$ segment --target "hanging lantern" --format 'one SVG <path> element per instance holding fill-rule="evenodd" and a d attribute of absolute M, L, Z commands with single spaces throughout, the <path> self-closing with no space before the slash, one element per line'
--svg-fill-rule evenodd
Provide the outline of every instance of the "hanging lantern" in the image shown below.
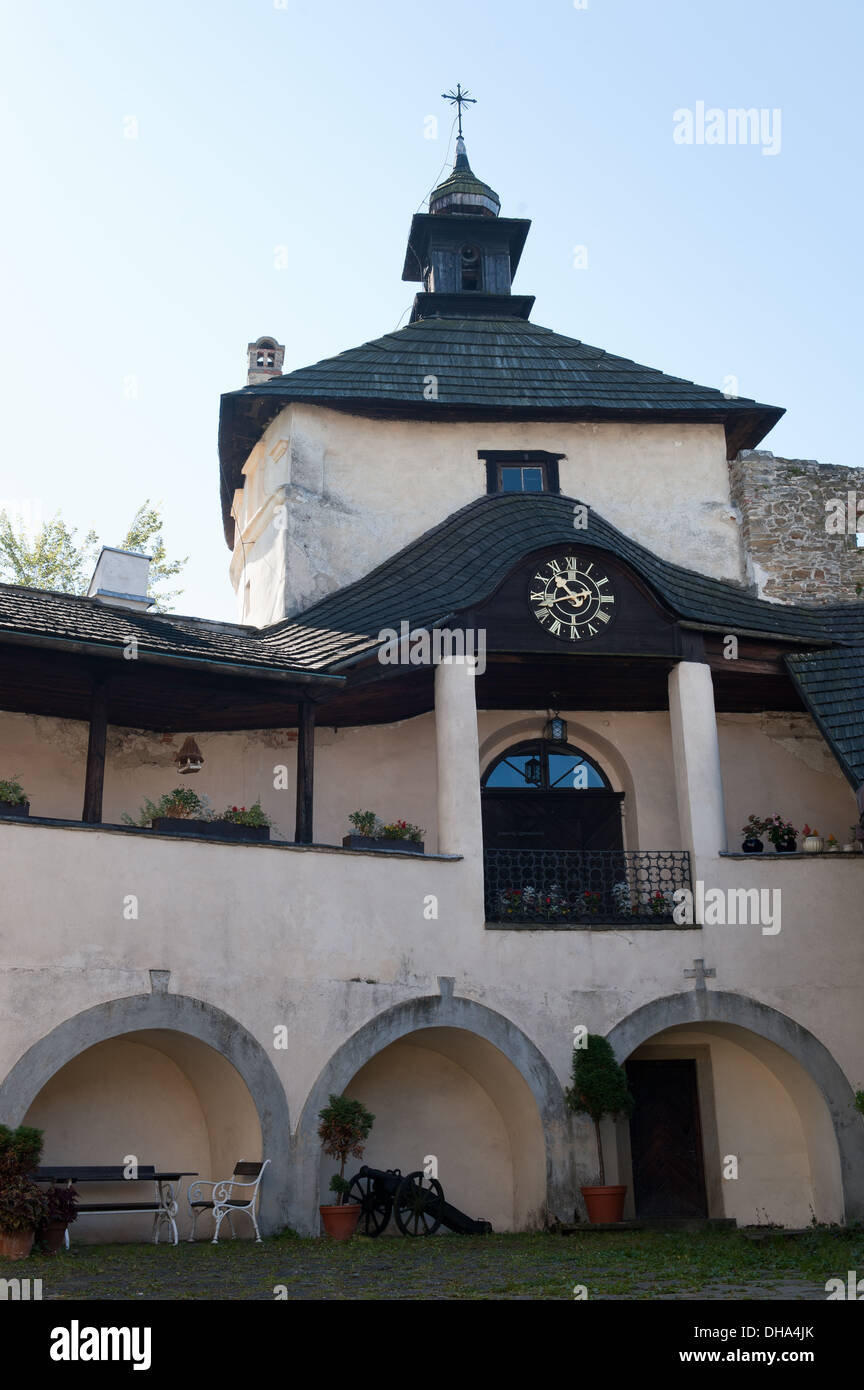
<path fill-rule="evenodd" d="M 524 776 L 525 780 L 529 785 L 536 786 L 540 786 L 542 777 L 541 763 L 539 757 L 533 756 L 526 760 L 524 771 Z"/>
<path fill-rule="evenodd" d="M 558 692 L 552 692 L 552 707 L 549 717 L 544 726 L 544 738 L 553 743 L 566 745 L 568 733 L 566 720 L 560 717 L 557 705 Z"/>
<path fill-rule="evenodd" d="M 189 775 L 200 771 L 204 761 L 203 756 L 195 740 L 191 737 L 187 737 L 175 757 L 179 773 L 183 775 Z"/>

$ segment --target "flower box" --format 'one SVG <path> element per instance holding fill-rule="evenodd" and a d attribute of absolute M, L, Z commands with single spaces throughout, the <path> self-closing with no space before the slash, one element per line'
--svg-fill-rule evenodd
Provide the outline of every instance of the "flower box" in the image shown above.
<path fill-rule="evenodd" d="M 154 818 L 151 822 L 152 829 L 159 833 L 171 835 L 225 840 L 263 842 L 270 840 L 270 826 L 250 826 L 230 821 L 218 820 L 207 820 L 177 817 L 160 817 Z"/>
<path fill-rule="evenodd" d="M 29 801 L 14 803 L 0 801 L 0 816 L 16 818 L 28 817 L 30 813 L 30 805 Z"/>
<path fill-rule="evenodd" d="M 351 833 L 343 837 L 342 843 L 345 848 L 365 850 L 389 850 L 399 852 L 424 854 L 425 850 L 424 842 L 413 841 L 403 838 L 389 838 L 366 836 L 355 833 Z"/>

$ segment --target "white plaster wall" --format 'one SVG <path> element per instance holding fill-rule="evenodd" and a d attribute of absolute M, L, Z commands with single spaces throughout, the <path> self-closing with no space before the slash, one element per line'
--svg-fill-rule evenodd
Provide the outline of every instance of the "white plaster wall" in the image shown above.
<path fill-rule="evenodd" d="M 684 974 L 699 955 L 717 972 L 710 986 L 760 1000 L 804 1025 L 829 1049 L 855 1086 L 864 1072 L 860 1024 L 864 1003 L 860 950 L 864 858 L 848 855 L 811 860 L 716 860 L 702 866 L 707 883 L 719 886 L 782 886 L 784 909 L 780 934 L 768 937 L 758 926 L 714 926 L 689 930 L 531 931 L 485 930 L 466 891 L 466 864 L 287 846 L 220 845 L 104 831 L 0 823 L 0 870 L 4 882 L 2 952 L 16 966 L 0 977 L 0 1070 L 4 1075 L 29 1046 L 60 1022 L 97 1002 L 150 991 L 149 969 L 170 969 L 170 991 L 207 1001 L 242 1023 L 271 1055 L 295 1116 L 326 1061 L 360 1026 L 395 1003 L 438 992 L 438 976 L 453 976 L 457 992 L 503 1014 L 527 1034 L 567 1082 L 574 1020 L 603 1033 L 644 1003 L 694 987 Z M 274 1026 L 287 1022 L 296 1045 L 288 1053 L 273 1049 Z M 129 893 L 138 897 L 138 922 L 124 920 L 124 902 Z M 423 915 L 428 894 L 437 897 L 438 919 Z"/>
<path fill-rule="evenodd" d="M 359 1071 L 345 1093 L 361 1100 L 377 1117 L 362 1160 L 351 1160 L 345 1172 L 350 1176 L 360 1162 L 382 1169 L 399 1167 L 404 1174 L 423 1169 L 427 1154 L 438 1158 L 438 1174 L 447 1200 L 471 1217 L 489 1220 L 497 1232 L 514 1229 L 514 1175 L 508 1135 L 502 1117 L 482 1087 L 466 1070 L 439 1052 L 406 1042 L 392 1044 Z M 330 1174 L 339 1167 L 325 1159 L 322 1169 L 322 1202 L 334 1200 L 326 1195 Z M 399 1234 L 394 1221 L 390 1232 Z"/>
<path fill-rule="evenodd" d="M 721 424 L 662 424 L 599 422 L 454 422 L 374 420 L 308 405 L 291 405 L 272 422 L 244 465 L 245 487 L 235 493 L 234 508 L 239 530 L 230 568 L 241 619 L 261 626 L 299 610 L 362 576 L 449 515 L 486 493 L 485 469 L 477 450 L 541 450 L 564 455 L 559 466 L 561 492 L 587 503 L 618 528 L 664 558 L 697 571 L 743 583 L 743 555 L 729 488 L 724 429 Z"/>
<path fill-rule="evenodd" d="M 215 808 L 252 804 L 257 797 L 276 823 L 272 838 L 290 840 L 294 832 L 296 733 L 293 729 L 200 734 L 198 740 L 206 759 L 201 774 L 181 779 L 173 760 L 185 736 L 109 728 L 104 801 L 104 820 L 119 824 L 124 811 L 136 816 L 145 797 L 155 801 L 174 786 L 185 785 L 209 796 Z M 729 847 L 740 848 L 742 826 L 751 812 L 770 814 L 780 811 L 800 829 L 805 821 L 844 843 L 856 812 L 854 796 L 822 736 L 808 714 L 720 714 L 718 724 Z M 404 818 L 424 827 L 427 850 L 436 850 L 436 770 L 433 713 L 395 724 L 337 729 L 322 723 L 316 731 L 315 835 L 319 843 L 339 844 L 349 829 L 347 816 L 356 809 L 374 809 L 385 819 Z M 625 845 L 629 848 L 676 848 L 682 844 L 676 805 L 669 720 L 667 712 L 566 711 L 570 741 L 600 762 L 615 789 L 624 792 Z M 29 715 L 0 713 L 0 776 L 20 775 L 30 797 L 32 815 L 77 819 L 81 813 L 88 729 L 83 723 Z M 540 735 L 547 711 L 482 711 L 478 712 L 481 771 L 511 744 Z M 285 787 L 275 788 L 276 768 L 286 768 Z"/>
<path fill-rule="evenodd" d="M 296 729 L 201 734 L 196 737 L 206 760 L 200 774 L 181 778 L 173 760 L 185 736 L 111 727 L 108 736 L 103 812 L 106 823 L 119 824 L 124 811 L 136 817 L 146 796 L 153 801 L 179 784 L 208 796 L 216 809 L 253 803 L 257 797 L 275 822 L 273 839 L 293 839 L 295 807 Z M 316 729 L 315 839 L 321 843 L 338 844 L 349 830 L 348 815 L 356 809 L 374 809 L 384 820 L 402 818 L 424 827 L 427 851 L 437 850 L 437 782 L 434 714 L 430 714 L 395 724 L 337 729 L 323 723 Z M 680 844 L 672 772 L 668 714 L 661 712 L 638 714 L 607 712 L 564 712 L 570 723 L 570 741 L 601 762 L 616 790 L 625 791 L 625 838 L 629 848 L 673 848 Z M 0 714 L 0 770 L 0 776 L 19 772 L 31 801 L 31 815 L 75 819 L 81 815 L 88 729 L 83 723 L 21 714 Z M 479 711 L 478 720 L 482 769 L 511 744 L 541 735 L 547 710 L 517 712 Z M 286 768 L 285 786 L 274 787 L 276 769 Z"/>
<path fill-rule="evenodd" d="M 740 849 L 743 827 L 751 813 L 768 816 L 779 812 L 800 831 L 805 822 L 819 830 L 825 839 L 833 832 L 841 845 L 849 839 L 849 828 L 857 818 L 855 795 L 810 715 L 765 712 L 754 714 L 720 714 L 717 718 L 729 848 Z"/>

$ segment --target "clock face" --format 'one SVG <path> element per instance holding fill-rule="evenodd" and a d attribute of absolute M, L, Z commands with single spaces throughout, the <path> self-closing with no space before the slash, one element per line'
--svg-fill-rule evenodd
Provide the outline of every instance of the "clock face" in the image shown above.
<path fill-rule="evenodd" d="M 593 561 L 584 560 L 571 553 L 565 553 L 543 563 L 531 577 L 529 588 L 530 605 L 536 619 L 548 633 L 563 640 L 580 641 L 596 637 L 608 627 L 615 614 L 616 597 L 610 579 Z"/>

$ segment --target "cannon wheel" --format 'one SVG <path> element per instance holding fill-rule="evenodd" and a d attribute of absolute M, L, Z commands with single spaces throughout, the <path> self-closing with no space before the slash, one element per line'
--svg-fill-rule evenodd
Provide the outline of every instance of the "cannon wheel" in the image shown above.
<path fill-rule="evenodd" d="M 373 1238 L 378 1237 L 389 1223 L 393 1207 L 393 1200 L 381 1186 L 377 1180 L 365 1174 L 358 1174 L 353 1179 L 345 1199 L 347 1203 L 359 1203 L 363 1209 L 357 1228 L 364 1234 Z"/>
<path fill-rule="evenodd" d="M 403 1178 L 396 1192 L 394 1203 L 396 1224 L 404 1236 L 428 1236 L 434 1234 L 441 1224 L 444 1201 L 443 1189 L 437 1179 L 427 1179 L 422 1171 L 416 1171 Z"/>

